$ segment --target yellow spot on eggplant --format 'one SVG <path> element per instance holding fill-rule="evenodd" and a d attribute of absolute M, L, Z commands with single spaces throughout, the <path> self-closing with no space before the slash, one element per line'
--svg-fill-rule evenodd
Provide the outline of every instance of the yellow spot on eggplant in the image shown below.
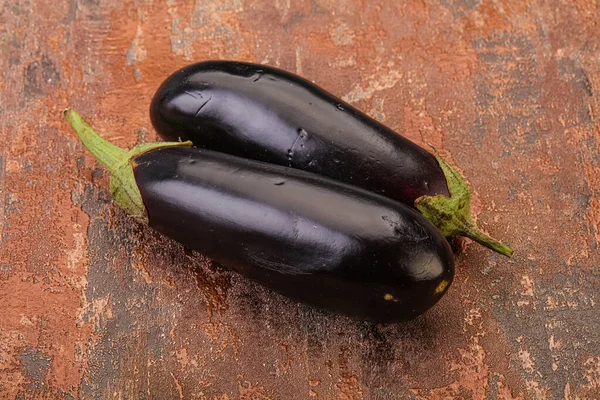
<path fill-rule="evenodd" d="M 448 286 L 450 282 L 446 280 L 442 280 L 435 290 L 435 294 L 441 294 L 445 291 Z"/>
<path fill-rule="evenodd" d="M 384 296 L 384 300 L 389 301 L 398 302 L 398 301 L 392 294 L 386 293 Z"/>

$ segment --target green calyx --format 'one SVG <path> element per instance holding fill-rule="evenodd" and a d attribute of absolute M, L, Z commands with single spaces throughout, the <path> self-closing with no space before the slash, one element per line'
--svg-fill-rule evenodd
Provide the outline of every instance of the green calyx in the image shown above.
<path fill-rule="evenodd" d="M 62 113 L 75 132 L 88 150 L 93 154 L 95 158 L 110 171 L 110 188 L 114 201 L 126 212 L 142 222 L 147 222 L 148 218 L 141 194 L 135 180 L 133 169 L 135 165 L 134 161 L 137 156 L 152 150 L 168 147 L 190 147 L 192 142 L 177 142 L 145 143 L 137 145 L 128 151 L 119 147 L 100 137 L 96 131 L 75 111 L 68 109 Z"/>
<path fill-rule="evenodd" d="M 468 185 L 460 173 L 442 159 L 436 151 L 435 156 L 446 177 L 450 197 L 442 195 L 430 196 L 425 195 L 420 197 L 415 200 L 415 206 L 425 217 L 437 227 L 444 236 L 448 237 L 465 236 L 495 251 L 508 257 L 513 256 L 513 250 L 508 246 L 503 244 L 487 235 L 480 230 L 472 220 L 470 212 L 470 190 Z"/>

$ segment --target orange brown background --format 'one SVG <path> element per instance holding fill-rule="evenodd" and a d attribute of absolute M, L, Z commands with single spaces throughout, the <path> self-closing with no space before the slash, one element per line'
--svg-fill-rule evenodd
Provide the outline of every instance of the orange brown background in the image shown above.
<path fill-rule="evenodd" d="M 600 389 L 600 7 L 596 0 L 487 1 L 481 0 L 360 0 L 74 0 L 54 2 L 39 0 L 0 1 L 0 398 L 370 399 L 595 399 Z M 182 65 L 208 59 L 234 59 L 266 63 L 303 75 L 420 144 L 432 143 L 469 178 L 474 194 L 474 211 L 482 228 L 515 247 L 516 255 L 511 261 L 467 242 L 457 260 L 457 277 L 450 291 L 435 308 L 411 323 L 375 326 L 316 311 L 267 291 L 133 222 L 111 204 L 106 176 L 61 118 L 61 110 L 70 105 L 93 123 L 104 136 L 124 147 L 156 139 L 147 112 L 153 92 L 166 76 Z"/>

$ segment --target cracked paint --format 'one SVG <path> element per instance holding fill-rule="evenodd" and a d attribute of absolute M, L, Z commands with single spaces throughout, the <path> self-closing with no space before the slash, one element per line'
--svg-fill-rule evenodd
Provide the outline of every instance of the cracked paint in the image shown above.
<path fill-rule="evenodd" d="M 404 398 L 433 399 L 595 399 L 600 389 L 599 253 L 600 229 L 599 30 L 594 2 L 430 0 L 422 2 L 305 0 L 123 1 L 110 0 L 51 3 L 36 0 L 0 9 L 0 66 L 0 243 L 0 398 L 57 398 L 132 397 L 241 399 L 383 399 Z M 276 295 L 133 222 L 111 204 L 105 174 L 62 121 L 61 110 L 71 105 L 92 121 L 103 136 L 124 147 L 156 138 L 148 117 L 148 105 L 156 88 L 169 74 L 188 63 L 209 59 L 236 59 L 266 63 L 299 73 L 422 145 L 432 143 L 463 172 L 473 188 L 473 209 L 482 228 L 514 245 L 516 257 L 504 260 L 465 240 L 458 245 L 456 281 L 445 297 L 430 311 L 412 322 L 376 326 L 324 313 Z"/>

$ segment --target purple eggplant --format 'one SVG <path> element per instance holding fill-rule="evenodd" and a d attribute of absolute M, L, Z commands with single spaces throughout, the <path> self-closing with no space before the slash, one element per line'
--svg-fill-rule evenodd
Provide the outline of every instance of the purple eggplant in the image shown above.
<path fill-rule="evenodd" d="M 223 153 L 190 147 L 191 143 L 146 143 L 126 151 L 104 140 L 74 111 L 66 110 L 65 116 L 87 148 L 111 172 L 110 185 L 115 202 L 127 212 L 158 231 L 281 294 L 316 307 L 360 319 L 388 322 L 413 318 L 431 308 L 448 289 L 454 277 L 454 260 L 449 244 L 436 228 L 420 214 L 407 206 L 380 195 L 309 172 L 247 159 Z"/>
<path fill-rule="evenodd" d="M 167 78 L 155 94 L 150 107 L 151 120 L 160 137 L 168 141 L 191 140 L 196 146 L 246 158 L 294 168 L 315 173 L 380 194 L 418 209 L 447 237 L 463 235 L 505 255 L 512 256 L 512 250 L 481 232 L 472 221 L 470 214 L 470 193 L 467 185 L 458 172 L 441 159 L 305 79 L 285 71 L 264 65 L 227 61 L 208 61 L 185 67 Z"/>

